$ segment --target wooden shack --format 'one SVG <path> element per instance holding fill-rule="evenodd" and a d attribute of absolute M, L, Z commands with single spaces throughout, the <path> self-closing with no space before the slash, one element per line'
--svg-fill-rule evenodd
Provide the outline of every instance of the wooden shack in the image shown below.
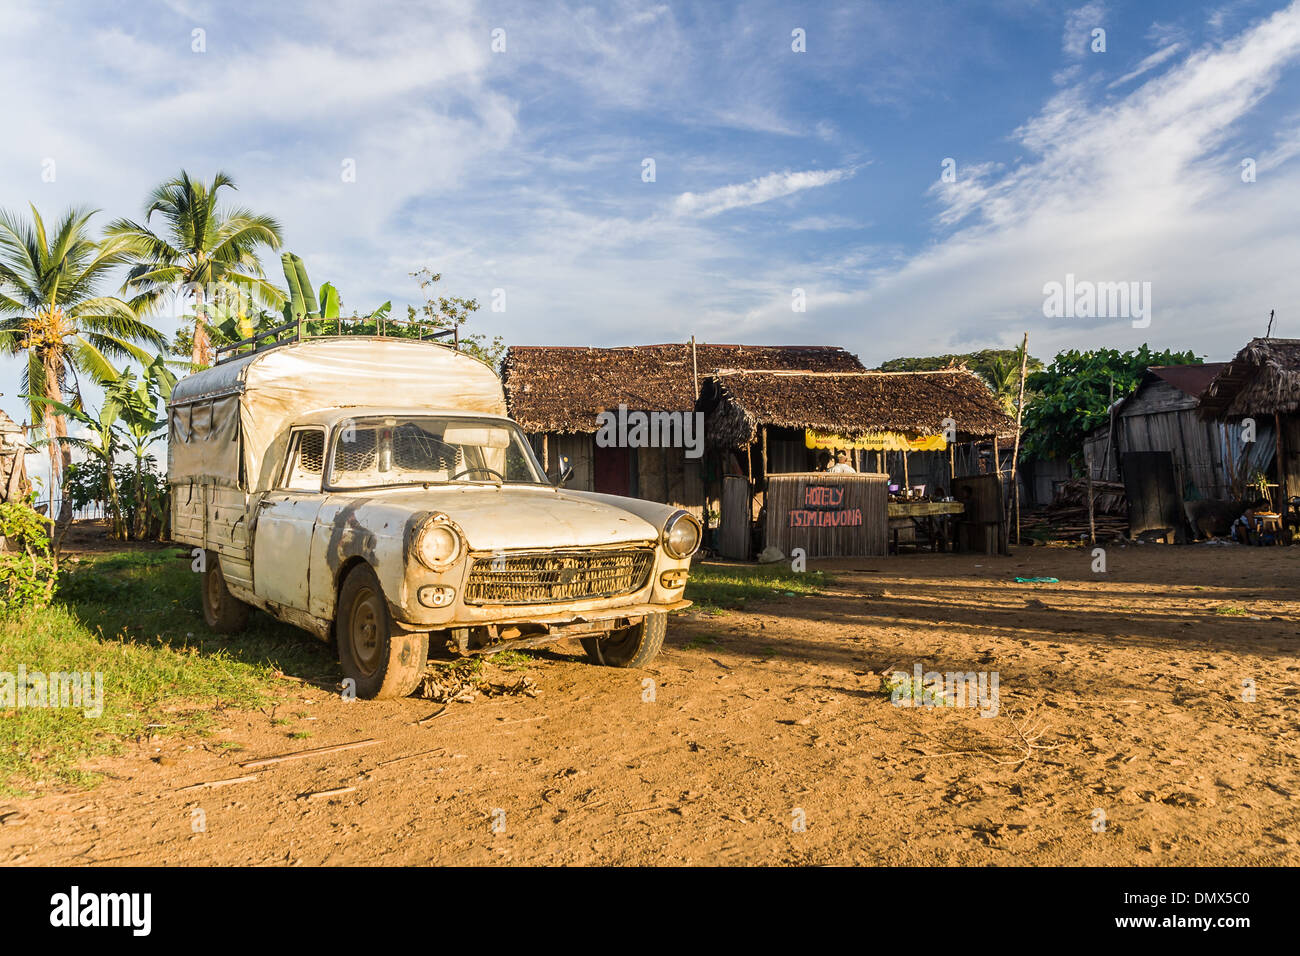
<path fill-rule="evenodd" d="M 523 427 L 550 476 L 558 475 L 560 456 L 566 457 L 575 472 L 569 487 L 677 504 L 703 518 L 706 511 L 717 511 L 723 494 L 723 474 L 709 456 L 689 457 L 684 447 L 605 447 L 597 441 L 600 414 L 625 409 L 629 412 L 694 414 L 701 383 L 720 369 L 851 371 L 863 369 L 857 358 L 841 348 L 829 346 L 752 346 L 689 342 L 609 348 L 550 346 L 515 346 L 508 350 L 502 371 L 510 414 Z"/>
<path fill-rule="evenodd" d="M 1282 509 L 1293 497 L 1300 496 L 1300 339 L 1255 338 L 1217 372 L 1200 397 L 1200 413 L 1204 419 L 1230 423 L 1242 429 L 1236 439 L 1246 445 L 1245 438 L 1253 432 L 1254 441 L 1259 442 L 1261 426 L 1272 424 L 1274 447 L 1270 470 L 1276 489 L 1270 491 L 1275 506 Z"/>
<path fill-rule="evenodd" d="M 1094 480 L 1119 481 L 1123 478 L 1121 462 L 1126 455 L 1153 452 L 1168 452 L 1171 456 L 1177 490 L 1185 500 L 1232 497 L 1234 481 L 1245 446 L 1240 441 L 1239 424 L 1205 419 L 1200 412 L 1200 396 L 1228 363 L 1207 363 L 1199 365 L 1151 367 L 1146 371 L 1135 390 L 1110 406 L 1107 424 L 1089 434 L 1085 444 L 1086 458 L 1091 459 Z M 1272 446 L 1272 424 L 1270 420 L 1261 437 L 1265 443 L 1253 450 L 1261 451 Z"/>
<path fill-rule="evenodd" d="M 790 508 L 800 508 L 799 492 L 822 478 L 833 483 L 837 476 L 817 472 L 826 444 L 839 444 L 851 453 L 856 474 L 872 477 L 871 508 L 863 513 L 864 530 L 856 535 L 841 532 L 823 545 L 839 554 L 880 554 L 890 521 L 885 492 L 887 483 L 907 487 L 926 485 L 925 496 L 944 497 L 951 491 L 953 477 L 977 471 L 981 446 L 1008 449 L 1017 429 L 987 385 L 971 371 L 961 368 L 924 372 L 814 372 L 723 369 L 704 380 L 699 407 L 706 413 L 706 436 L 721 471 L 747 478 L 750 495 L 748 515 L 722 514 L 726 540 L 736 540 L 735 532 L 725 533 L 727 525 L 764 515 L 764 542 L 779 548 L 790 543 Z M 991 454 L 992 471 L 996 472 L 998 459 Z M 847 538 L 854 550 L 845 550 Z"/>

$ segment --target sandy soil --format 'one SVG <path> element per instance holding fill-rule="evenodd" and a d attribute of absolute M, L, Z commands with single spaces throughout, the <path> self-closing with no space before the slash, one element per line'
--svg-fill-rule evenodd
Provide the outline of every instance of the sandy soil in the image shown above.
<path fill-rule="evenodd" d="M 1094 574 L 1086 550 L 1023 548 L 1010 557 L 927 555 L 825 562 L 838 581 L 824 596 L 778 600 L 721 617 L 676 619 L 663 655 L 645 672 L 588 666 L 575 644 L 536 656 L 537 697 L 479 698 L 421 727 L 415 722 L 440 708 L 425 700 L 349 704 L 306 682 L 287 692 L 275 713 L 312 716 L 310 739 L 294 739 L 265 712 L 222 712 L 216 739 L 243 745 L 237 753 L 197 740 L 143 740 L 97 766 L 111 774 L 94 792 L 47 795 L 11 803 L 20 813 L 0 828 L 0 862 L 15 864 L 746 864 L 1295 864 L 1300 862 L 1299 737 L 1300 549 L 1112 547 L 1107 574 Z M 911 671 L 918 661 L 926 670 L 998 672 L 999 713 L 985 718 L 973 707 L 896 707 L 880 689 L 882 671 Z M 240 769 L 241 760 L 369 738 L 377 745 L 255 770 Z M 176 792 L 187 785 L 255 773 L 257 779 L 216 789 Z M 1059 576 L 1060 584 L 1013 584 L 1016 575 Z M 308 792 L 349 787 L 334 797 L 303 797 Z M 1242 700 L 1244 679 L 1255 682 L 1255 700 Z"/>

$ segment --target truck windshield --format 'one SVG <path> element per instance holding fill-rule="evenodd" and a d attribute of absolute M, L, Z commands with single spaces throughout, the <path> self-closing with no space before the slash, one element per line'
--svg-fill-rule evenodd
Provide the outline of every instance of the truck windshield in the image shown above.
<path fill-rule="evenodd" d="M 400 416 L 351 420 L 336 427 L 328 483 L 331 488 L 342 490 L 410 484 L 477 483 L 547 484 L 520 430 L 514 425 L 487 419 L 417 416 Z"/>

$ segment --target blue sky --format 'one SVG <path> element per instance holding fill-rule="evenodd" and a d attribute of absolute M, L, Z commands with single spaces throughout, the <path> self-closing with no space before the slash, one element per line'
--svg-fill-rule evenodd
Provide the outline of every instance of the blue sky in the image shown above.
<path fill-rule="evenodd" d="M 1014 345 L 1027 330 L 1033 354 L 1048 358 L 1061 348 L 1169 346 L 1223 359 L 1264 328 L 1269 308 L 1278 309 L 1278 334 L 1300 337 L 1300 69 L 1300 4 L 1013 0 L 972 3 L 391 3 L 9 3 L 0 17 L 4 37 L 0 207 L 37 205 L 48 218 L 74 202 L 137 218 L 149 187 L 184 168 L 205 179 L 222 168 L 239 182 L 238 202 L 278 216 L 316 283 L 333 281 L 350 310 L 419 299 L 410 273 L 426 265 L 442 273 L 444 292 L 480 298 L 479 329 L 514 344 L 626 344 L 680 340 L 843 344 L 870 365 L 894 356 Z M 1042 286 L 1070 274 L 1096 281 L 1152 282 L 1151 326 L 1135 330 L 1128 319 L 1045 318 Z M 21 420 L 16 361 L 0 360 L 0 405 Z M 956 182 L 941 182 L 941 161 L 956 160 Z M 1256 160 L 1256 182 L 1242 182 L 1242 159 Z M 505 289 L 505 312 L 490 312 L 493 289 Z M 792 51 L 792 30 L 806 31 L 806 53 Z M 806 312 L 791 311 L 794 288 L 805 290 Z M 1095 28 L 1105 29 L 1105 52 L 1090 50 Z M 505 52 L 492 52 L 493 30 L 505 30 Z M 55 160 L 55 182 L 41 181 L 45 160 Z M 642 181 L 644 159 L 655 160 L 655 181 Z M 355 160 L 356 182 L 342 179 L 344 161 Z"/>

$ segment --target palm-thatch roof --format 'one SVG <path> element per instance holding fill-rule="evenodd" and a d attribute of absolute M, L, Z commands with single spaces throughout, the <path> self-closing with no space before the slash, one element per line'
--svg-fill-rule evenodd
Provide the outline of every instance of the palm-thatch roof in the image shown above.
<path fill-rule="evenodd" d="M 938 371 L 832 373 L 721 371 L 710 379 L 705 402 L 712 407 L 706 422 L 706 434 L 712 444 L 737 447 L 756 442 L 760 426 L 821 430 L 851 436 L 887 431 L 917 435 L 940 434 L 948 417 L 956 423 L 958 441 L 1015 436 L 1016 426 L 985 382 L 965 367 Z"/>
<path fill-rule="evenodd" d="M 611 348 L 536 346 L 512 346 L 504 361 L 503 378 L 511 416 L 530 432 L 592 433 L 598 430 L 597 416 L 622 404 L 635 411 L 692 411 L 696 404 L 696 375 L 701 382 L 721 368 L 782 370 L 857 371 L 863 368 L 856 356 L 836 346 L 769 346 L 702 344 L 690 342 Z"/>
<path fill-rule="evenodd" d="M 1213 379 L 1199 398 L 1202 418 L 1233 418 L 1255 415 L 1290 414 L 1300 411 L 1300 339 L 1255 338 L 1236 355 Z"/>

